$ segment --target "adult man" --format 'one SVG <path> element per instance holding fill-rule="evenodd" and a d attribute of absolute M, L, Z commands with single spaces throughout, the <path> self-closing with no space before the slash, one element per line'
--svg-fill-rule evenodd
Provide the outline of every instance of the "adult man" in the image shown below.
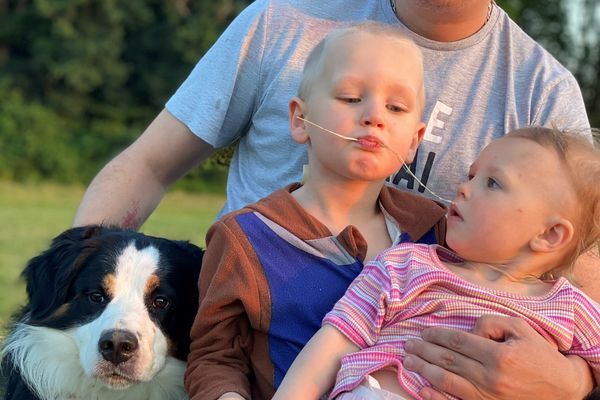
<path fill-rule="evenodd" d="M 490 141 L 517 127 L 532 124 L 582 130 L 589 128 L 580 92 L 572 75 L 522 32 L 495 3 L 485 0 L 383 0 L 372 0 L 359 2 L 302 0 L 256 0 L 238 17 L 196 67 L 190 76 L 138 140 L 105 167 L 93 181 L 82 201 L 74 223 L 111 222 L 138 228 L 157 205 L 168 186 L 211 154 L 212 150 L 240 139 L 230 167 L 226 205 L 222 212 L 234 210 L 300 178 L 306 158 L 305 151 L 290 140 L 287 118 L 287 102 L 296 92 L 304 59 L 312 47 L 331 30 L 350 22 L 371 19 L 398 25 L 421 47 L 424 58 L 427 99 L 424 117 L 428 125 L 414 168 L 416 175 L 439 195 L 449 198 L 480 150 Z M 531 329 L 511 320 L 484 319 L 477 334 L 513 339 L 505 344 L 479 338 L 460 336 L 460 344 L 470 350 L 459 358 L 456 353 L 444 350 L 456 333 L 433 330 L 431 340 L 443 346 L 432 347 L 420 342 L 416 347 L 420 357 L 413 360 L 433 384 L 465 398 L 514 398 L 517 393 L 527 398 L 580 398 L 591 386 L 590 374 L 582 385 L 576 377 L 588 368 L 576 360 L 570 362 L 537 338 Z M 390 183 L 421 192 L 424 188 L 400 171 L 390 178 Z M 502 392 L 503 382 L 515 383 L 531 375 L 527 387 Z M 445 372 L 434 365 L 445 365 L 457 374 Z M 516 366 L 506 366 L 506 359 L 516 361 Z M 549 366 L 543 372 L 537 367 L 540 363 Z M 549 386 L 549 381 L 558 382 L 559 388 Z M 449 357 L 459 363 L 448 363 Z"/>

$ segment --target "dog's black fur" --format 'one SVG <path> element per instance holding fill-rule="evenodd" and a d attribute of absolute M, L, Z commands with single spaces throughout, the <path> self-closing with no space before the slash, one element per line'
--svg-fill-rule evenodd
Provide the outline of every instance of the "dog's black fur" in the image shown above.
<path fill-rule="evenodd" d="M 90 391 L 83 382 L 79 388 L 58 396 L 68 398 L 149 398 L 137 391 L 136 385 L 147 385 L 160 375 L 167 383 L 161 382 L 161 388 L 172 383 L 179 394 L 162 393 L 162 399 L 181 395 L 183 383 L 183 364 L 189 351 L 189 332 L 197 311 L 198 301 L 197 283 L 203 251 L 189 242 L 168 240 L 114 227 L 89 226 L 69 229 L 53 239 L 50 248 L 29 261 L 22 274 L 26 282 L 28 301 L 13 327 L 4 345 L 2 363 L 3 374 L 7 375 L 5 399 L 37 399 L 49 396 L 35 373 L 23 374 L 19 366 L 52 375 L 52 369 L 82 370 L 84 356 L 73 355 L 72 359 L 64 353 L 62 333 L 68 332 L 81 343 L 74 343 L 72 350 L 93 350 L 99 354 L 87 357 L 95 375 L 99 370 L 101 377 L 91 377 L 94 385 L 105 385 L 100 392 Z M 138 283 L 137 290 L 142 294 L 132 300 L 117 300 L 111 297 L 116 288 L 112 288 L 116 266 L 132 260 L 147 265 L 148 282 Z M 175 362 L 177 367 L 162 375 L 160 370 L 148 372 L 136 359 L 144 357 L 148 358 L 156 364 L 156 357 L 165 358 L 165 365 Z M 34 334 L 48 340 L 49 345 L 44 347 L 28 336 Z M 29 357 L 36 352 L 43 353 L 47 365 L 28 365 L 40 361 L 37 356 Z M 133 320 L 145 328 L 128 330 L 128 320 Z M 127 278 L 137 278 L 136 269 L 129 266 Z M 63 382 L 68 379 L 52 376 L 45 382 Z M 144 335 L 150 336 L 149 345 L 143 347 Z M 118 314 L 121 310 L 129 314 L 120 321 Z M 106 331 L 97 338 L 94 332 L 101 329 Z M 15 359 L 29 354 L 21 364 Z M 128 379 L 142 373 L 143 379 Z M 88 336 L 99 341 L 88 343 Z M 135 303 L 137 308 L 133 312 L 130 303 Z M 155 388 L 149 387 L 149 392 L 158 392 Z M 79 333 L 78 329 L 89 329 Z M 48 348 L 53 345 L 58 349 Z"/>
<path fill-rule="evenodd" d="M 597 388 L 588 394 L 584 399 L 585 400 L 600 400 L 600 388 Z"/>

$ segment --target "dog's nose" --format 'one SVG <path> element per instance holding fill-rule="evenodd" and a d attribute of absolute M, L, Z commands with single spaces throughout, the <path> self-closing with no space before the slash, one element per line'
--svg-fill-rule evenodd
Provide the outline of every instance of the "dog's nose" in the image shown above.
<path fill-rule="evenodd" d="M 104 359 L 116 365 L 129 360 L 134 355 L 138 348 L 138 340 L 132 333 L 122 330 L 110 330 L 103 333 L 98 343 L 99 351 L 102 355 Z"/>

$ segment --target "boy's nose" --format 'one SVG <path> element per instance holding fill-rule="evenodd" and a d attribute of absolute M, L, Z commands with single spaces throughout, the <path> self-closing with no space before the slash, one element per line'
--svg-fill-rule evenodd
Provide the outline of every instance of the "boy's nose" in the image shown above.
<path fill-rule="evenodd" d="M 380 106 L 376 104 L 368 104 L 365 109 L 362 116 L 360 121 L 362 126 L 370 126 L 380 128 L 384 127 L 385 123 L 383 116 L 383 112 Z"/>

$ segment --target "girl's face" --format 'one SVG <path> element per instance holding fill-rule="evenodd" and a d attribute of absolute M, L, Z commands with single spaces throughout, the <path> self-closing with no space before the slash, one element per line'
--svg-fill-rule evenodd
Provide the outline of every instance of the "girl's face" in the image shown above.
<path fill-rule="evenodd" d="M 424 125 L 421 121 L 421 99 L 419 95 L 422 84 L 422 69 L 418 50 L 407 42 L 362 32 L 355 32 L 331 41 L 325 50 L 322 71 L 311 87 L 309 95 L 302 107 L 302 117 L 338 134 L 361 140 L 357 141 L 347 141 L 306 123 L 298 123 L 295 129 L 292 122 L 292 135 L 297 142 L 309 144 L 309 158 L 311 173 L 334 178 L 363 181 L 381 180 L 397 171 L 402 165 L 397 156 L 385 147 L 391 148 L 407 163 L 411 161 L 424 129 Z"/>
<path fill-rule="evenodd" d="M 469 180 L 459 185 L 457 195 L 449 212 L 448 219 L 447 244 L 466 260 L 490 263 L 507 263 L 517 257 L 530 246 L 531 240 L 542 233 L 555 222 L 557 217 L 572 210 L 576 205 L 575 194 L 560 160 L 555 152 L 527 139 L 512 137 L 506 137 L 493 142 L 485 148 L 476 162 L 472 164 L 469 174 Z"/>

